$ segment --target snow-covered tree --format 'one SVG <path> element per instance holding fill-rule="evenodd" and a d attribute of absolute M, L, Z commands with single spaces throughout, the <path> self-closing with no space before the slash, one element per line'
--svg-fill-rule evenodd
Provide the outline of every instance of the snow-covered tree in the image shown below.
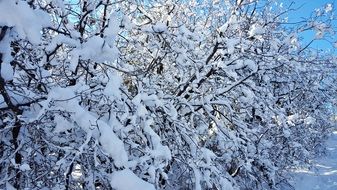
<path fill-rule="evenodd" d="M 318 52 L 309 45 L 316 40 L 329 39 L 334 33 L 335 16 L 332 11 L 333 7 L 329 4 L 323 9 L 319 9 L 308 19 L 295 24 L 287 23 L 285 15 L 293 9 L 292 5 L 285 8 L 271 0 L 209 1 L 148 0 L 144 1 L 80 0 L 0 0 L 0 188 L 35 189 L 114 189 L 119 190 L 162 189 L 282 189 L 288 185 L 288 171 L 295 167 L 308 166 L 310 158 L 323 151 L 324 140 L 333 124 L 330 120 L 329 106 L 333 104 L 334 83 L 336 79 L 336 58 L 333 54 Z M 315 38 L 307 44 L 301 40 L 301 33 L 311 29 L 316 32 Z"/>

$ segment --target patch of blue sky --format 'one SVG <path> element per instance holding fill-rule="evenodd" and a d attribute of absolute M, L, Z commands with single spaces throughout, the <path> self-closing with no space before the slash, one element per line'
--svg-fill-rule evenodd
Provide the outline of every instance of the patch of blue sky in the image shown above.
<path fill-rule="evenodd" d="M 297 23 L 309 18 L 311 16 L 317 11 L 320 10 L 323 14 L 325 11 L 325 7 L 329 4 L 333 7 L 331 16 L 335 17 L 330 20 L 333 29 L 337 31 L 337 22 L 336 18 L 337 14 L 337 5 L 336 0 L 282 0 L 279 2 L 282 2 L 284 7 L 288 7 L 291 3 L 294 10 L 289 12 L 287 16 L 289 23 Z M 316 49 L 322 52 L 337 54 L 337 47 L 336 49 L 337 41 L 337 33 L 328 36 L 327 38 L 317 39 L 317 30 L 312 29 L 299 33 L 299 36 L 303 45 L 310 44 L 310 48 Z M 318 20 L 323 22 L 323 23 L 328 21 L 328 18 L 323 20 Z M 309 42 L 314 41 L 311 43 Z"/>

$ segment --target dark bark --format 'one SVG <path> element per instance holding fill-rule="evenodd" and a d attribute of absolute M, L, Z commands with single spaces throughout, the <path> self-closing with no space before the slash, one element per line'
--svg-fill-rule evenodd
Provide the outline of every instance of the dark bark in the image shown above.
<path fill-rule="evenodd" d="M 22 126 L 17 116 L 22 114 L 22 110 L 18 109 L 20 108 L 14 104 L 11 99 L 6 89 L 6 82 L 2 77 L 0 74 L 0 93 L 2 96 L 9 109 L 12 111 L 15 118 L 15 124 L 12 130 L 12 134 L 14 149 L 16 152 L 14 156 L 15 158 L 15 164 L 17 165 L 21 165 L 22 161 L 22 155 L 21 155 L 19 150 L 17 150 L 19 147 L 19 141 L 18 139 L 21 127 Z M 19 169 L 15 169 L 15 180 L 14 187 L 18 189 L 20 189 L 20 177 L 21 179 L 20 171 Z M 0 37 L 0 42 L 5 36 L 8 28 L 9 27 L 5 26 L 1 28 Z M 1 72 L 1 68 L 3 61 L 2 59 L 3 55 L 0 51 L 0 70 Z"/>

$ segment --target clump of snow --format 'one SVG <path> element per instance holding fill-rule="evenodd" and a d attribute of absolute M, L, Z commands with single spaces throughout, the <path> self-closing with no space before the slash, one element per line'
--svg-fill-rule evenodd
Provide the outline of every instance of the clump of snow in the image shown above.
<path fill-rule="evenodd" d="M 110 183 L 112 188 L 118 190 L 155 190 L 155 187 L 151 184 L 141 179 L 135 175 L 132 171 L 128 169 L 125 169 L 121 171 L 115 171 L 112 175 L 111 181 Z"/>
<path fill-rule="evenodd" d="M 111 36 L 115 37 L 118 33 L 120 29 L 119 27 L 120 23 L 120 21 L 117 16 L 116 13 L 112 12 L 110 16 L 109 21 L 108 27 L 105 29 L 105 33 L 107 36 Z"/>
<path fill-rule="evenodd" d="M 121 97 L 120 91 L 119 89 L 122 83 L 122 81 L 121 77 L 116 74 L 114 74 L 110 76 L 110 79 L 105 88 L 104 93 L 104 94 L 108 96 L 112 96 L 118 99 L 122 98 Z"/>
<path fill-rule="evenodd" d="M 244 64 L 253 72 L 256 72 L 258 69 L 258 67 L 256 63 L 252 60 L 245 60 Z"/>
<path fill-rule="evenodd" d="M 141 105 L 138 105 L 137 111 L 137 115 L 140 117 L 145 117 L 148 113 L 148 112 L 145 106 Z"/>
<path fill-rule="evenodd" d="M 23 171 L 31 170 L 30 166 L 27 164 L 25 163 L 21 165 L 20 164 L 19 168 L 22 172 Z"/>
<path fill-rule="evenodd" d="M 59 35 L 53 36 L 54 37 L 50 40 L 52 41 L 46 46 L 46 50 L 49 51 L 53 51 L 59 43 L 60 44 L 66 44 L 72 47 L 75 47 L 80 46 L 80 43 L 74 39 L 71 38 L 62 34 L 57 34 Z"/>
<path fill-rule="evenodd" d="M 280 40 L 276 39 L 272 40 L 271 39 L 270 44 L 272 49 L 274 50 L 278 50 L 282 43 L 281 44 Z"/>
<path fill-rule="evenodd" d="M 316 16 L 321 16 L 322 15 L 322 11 L 321 10 L 317 8 L 318 9 L 315 9 Z"/>
<path fill-rule="evenodd" d="M 150 137 L 153 148 L 153 150 L 151 150 L 151 155 L 156 158 L 161 158 L 166 160 L 170 160 L 171 158 L 171 153 L 168 147 L 161 144 L 161 138 L 155 132 L 151 127 L 152 123 L 153 125 L 153 120 L 151 119 L 149 120 L 147 120 L 144 125 L 144 132 L 148 134 Z"/>
<path fill-rule="evenodd" d="M 213 5 L 216 5 L 220 3 L 220 0 L 213 0 Z"/>
<path fill-rule="evenodd" d="M 104 39 L 101 38 L 97 36 L 93 36 L 95 37 L 91 37 L 87 42 L 83 44 L 81 51 L 81 57 L 85 58 L 86 59 L 92 59 L 100 62 L 105 61 L 110 61 L 115 59 L 118 55 L 118 51 L 115 47 L 111 47 L 106 43 L 105 43 Z"/>
<path fill-rule="evenodd" d="M 265 29 L 259 24 L 253 24 L 250 28 L 249 32 L 248 33 L 249 37 L 254 37 L 258 39 L 262 39 L 262 35 L 265 33 Z"/>
<path fill-rule="evenodd" d="M 233 54 L 235 50 L 235 46 L 240 43 L 240 39 L 236 39 L 235 38 L 231 39 L 226 39 L 226 43 L 228 54 Z"/>
<path fill-rule="evenodd" d="M 201 148 L 202 154 L 202 156 L 205 160 L 207 164 L 211 164 L 211 160 L 217 156 L 213 153 L 214 152 L 206 148 Z"/>
<path fill-rule="evenodd" d="M 167 27 L 166 24 L 159 22 L 156 23 L 156 24 L 152 26 L 154 32 L 162 33 L 163 32 L 167 31 Z"/>
<path fill-rule="evenodd" d="M 316 30 L 315 39 L 322 39 L 324 35 L 324 34 L 321 30 L 318 30 L 317 32 Z"/>
<path fill-rule="evenodd" d="M 312 117 L 308 116 L 310 117 L 308 117 L 304 119 L 304 123 L 307 125 L 314 124 L 316 121 L 316 119 Z"/>
<path fill-rule="evenodd" d="M 234 190 L 233 186 L 231 185 L 230 181 L 229 181 L 226 179 L 222 178 L 220 182 L 221 184 L 221 189 L 224 190 Z"/>
<path fill-rule="evenodd" d="M 293 126 L 295 126 L 295 123 L 298 122 L 296 121 L 300 119 L 299 118 L 298 114 L 295 114 L 291 115 L 287 117 L 287 121 L 286 121 L 288 125 Z"/>
<path fill-rule="evenodd" d="M 50 22 L 50 16 L 39 10 L 34 10 L 30 8 L 26 2 L 21 1 L 17 1 L 9 0 L 11 1 L 4 0 L 6 1 L 0 1 L 0 25 L 5 26 L 11 27 L 15 27 L 16 32 L 18 33 L 19 37 L 24 38 L 28 38 L 29 41 L 34 44 L 38 44 L 40 42 L 41 34 L 42 27 L 49 26 Z"/>
<path fill-rule="evenodd" d="M 323 38 L 325 33 L 327 29 L 327 25 L 324 23 L 314 23 L 316 32 L 315 37 L 317 39 L 321 39 Z"/>
<path fill-rule="evenodd" d="M 325 12 L 327 12 L 327 13 L 332 11 L 333 9 L 332 3 L 331 5 L 330 3 L 326 5 L 325 8 Z"/>
<path fill-rule="evenodd" d="M 300 44 L 296 35 L 295 33 L 295 35 L 291 35 L 289 38 L 289 43 L 291 46 L 292 47 L 291 50 L 296 50 L 300 48 Z"/>
<path fill-rule="evenodd" d="M 9 35 L 5 35 L 3 39 L 0 42 L 0 52 L 2 55 L 1 72 L 0 74 L 2 78 L 6 81 L 9 81 L 13 79 L 14 71 L 10 63 L 12 60 L 10 44 L 11 43 L 10 40 Z"/>
<path fill-rule="evenodd" d="M 115 165 L 118 167 L 126 166 L 127 164 L 128 159 L 126 151 L 125 151 L 123 142 L 118 138 L 112 129 L 112 128 L 102 121 L 98 120 L 97 123 L 99 127 L 100 132 L 100 136 L 99 140 L 102 146 L 103 150 L 109 154 L 114 160 Z"/>
<path fill-rule="evenodd" d="M 76 68 L 80 57 L 83 59 L 89 59 L 98 62 L 110 61 L 114 61 L 118 56 L 119 52 L 117 48 L 111 44 L 107 43 L 104 39 L 97 36 L 94 36 L 90 38 L 86 42 L 82 44 L 82 47 L 78 48 L 77 48 L 71 52 L 71 59 L 69 69 L 74 72 Z"/>
<path fill-rule="evenodd" d="M 235 30 L 239 27 L 238 19 L 237 15 L 233 14 L 234 15 L 231 15 L 228 21 L 218 29 L 220 31 L 218 32 L 223 32 L 223 33 L 227 31 L 228 28 Z"/>
<path fill-rule="evenodd" d="M 68 130 L 72 128 L 72 124 L 67 121 L 67 120 L 62 117 L 58 115 L 55 115 L 54 120 L 56 124 L 55 129 L 54 127 L 54 132 L 57 133 L 63 132 Z"/>
<path fill-rule="evenodd" d="M 201 187 L 201 177 L 202 177 L 200 172 L 199 169 L 198 169 L 195 167 L 193 167 L 194 174 L 195 178 L 195 190 L 199 190 L 203 189 Z"/>
<path fill-rule="evenodd" d="M 14 71 L 12 67 L 9 62 L 3 62 L 1 65 L 1 77 L 6 81 L 12 80 L 13 79 Z"/>
<path fill-rule="evenodd" d="M 291 136 L 291 132 L 288 128 L 284 128 L 283 131 L 283 133 L 284 137 L 289 138 Z"/>
<path fill-rule="evenodd" d="M 254 96 L 255 96 L 254 92 L 248 88 L 242 87 L 239 89 L 243 91 L 242 92 L 244 96 L 239 99 L 242 100 L 242 101 L 250 104 L 254 100 Z"/>
<path fill-rule="evenodd" d="M 16 188 L 15 188 L 10 184 L 7 182 L 6 183 L 6 190 L 16 190 Z"/>

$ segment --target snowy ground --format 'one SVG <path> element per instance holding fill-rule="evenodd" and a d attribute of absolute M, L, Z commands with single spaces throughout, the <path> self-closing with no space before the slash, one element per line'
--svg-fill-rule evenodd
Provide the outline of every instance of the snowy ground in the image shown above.
<path fill-rule="evenodd" d="M 317 159 L 314 169 L 310 170 L 296 171 L 294 183 L 295 190 L 337 190 L 337 132 L 336 130 L 329 139 L 327 143 L 327 156 L 323 158 Z"/>

